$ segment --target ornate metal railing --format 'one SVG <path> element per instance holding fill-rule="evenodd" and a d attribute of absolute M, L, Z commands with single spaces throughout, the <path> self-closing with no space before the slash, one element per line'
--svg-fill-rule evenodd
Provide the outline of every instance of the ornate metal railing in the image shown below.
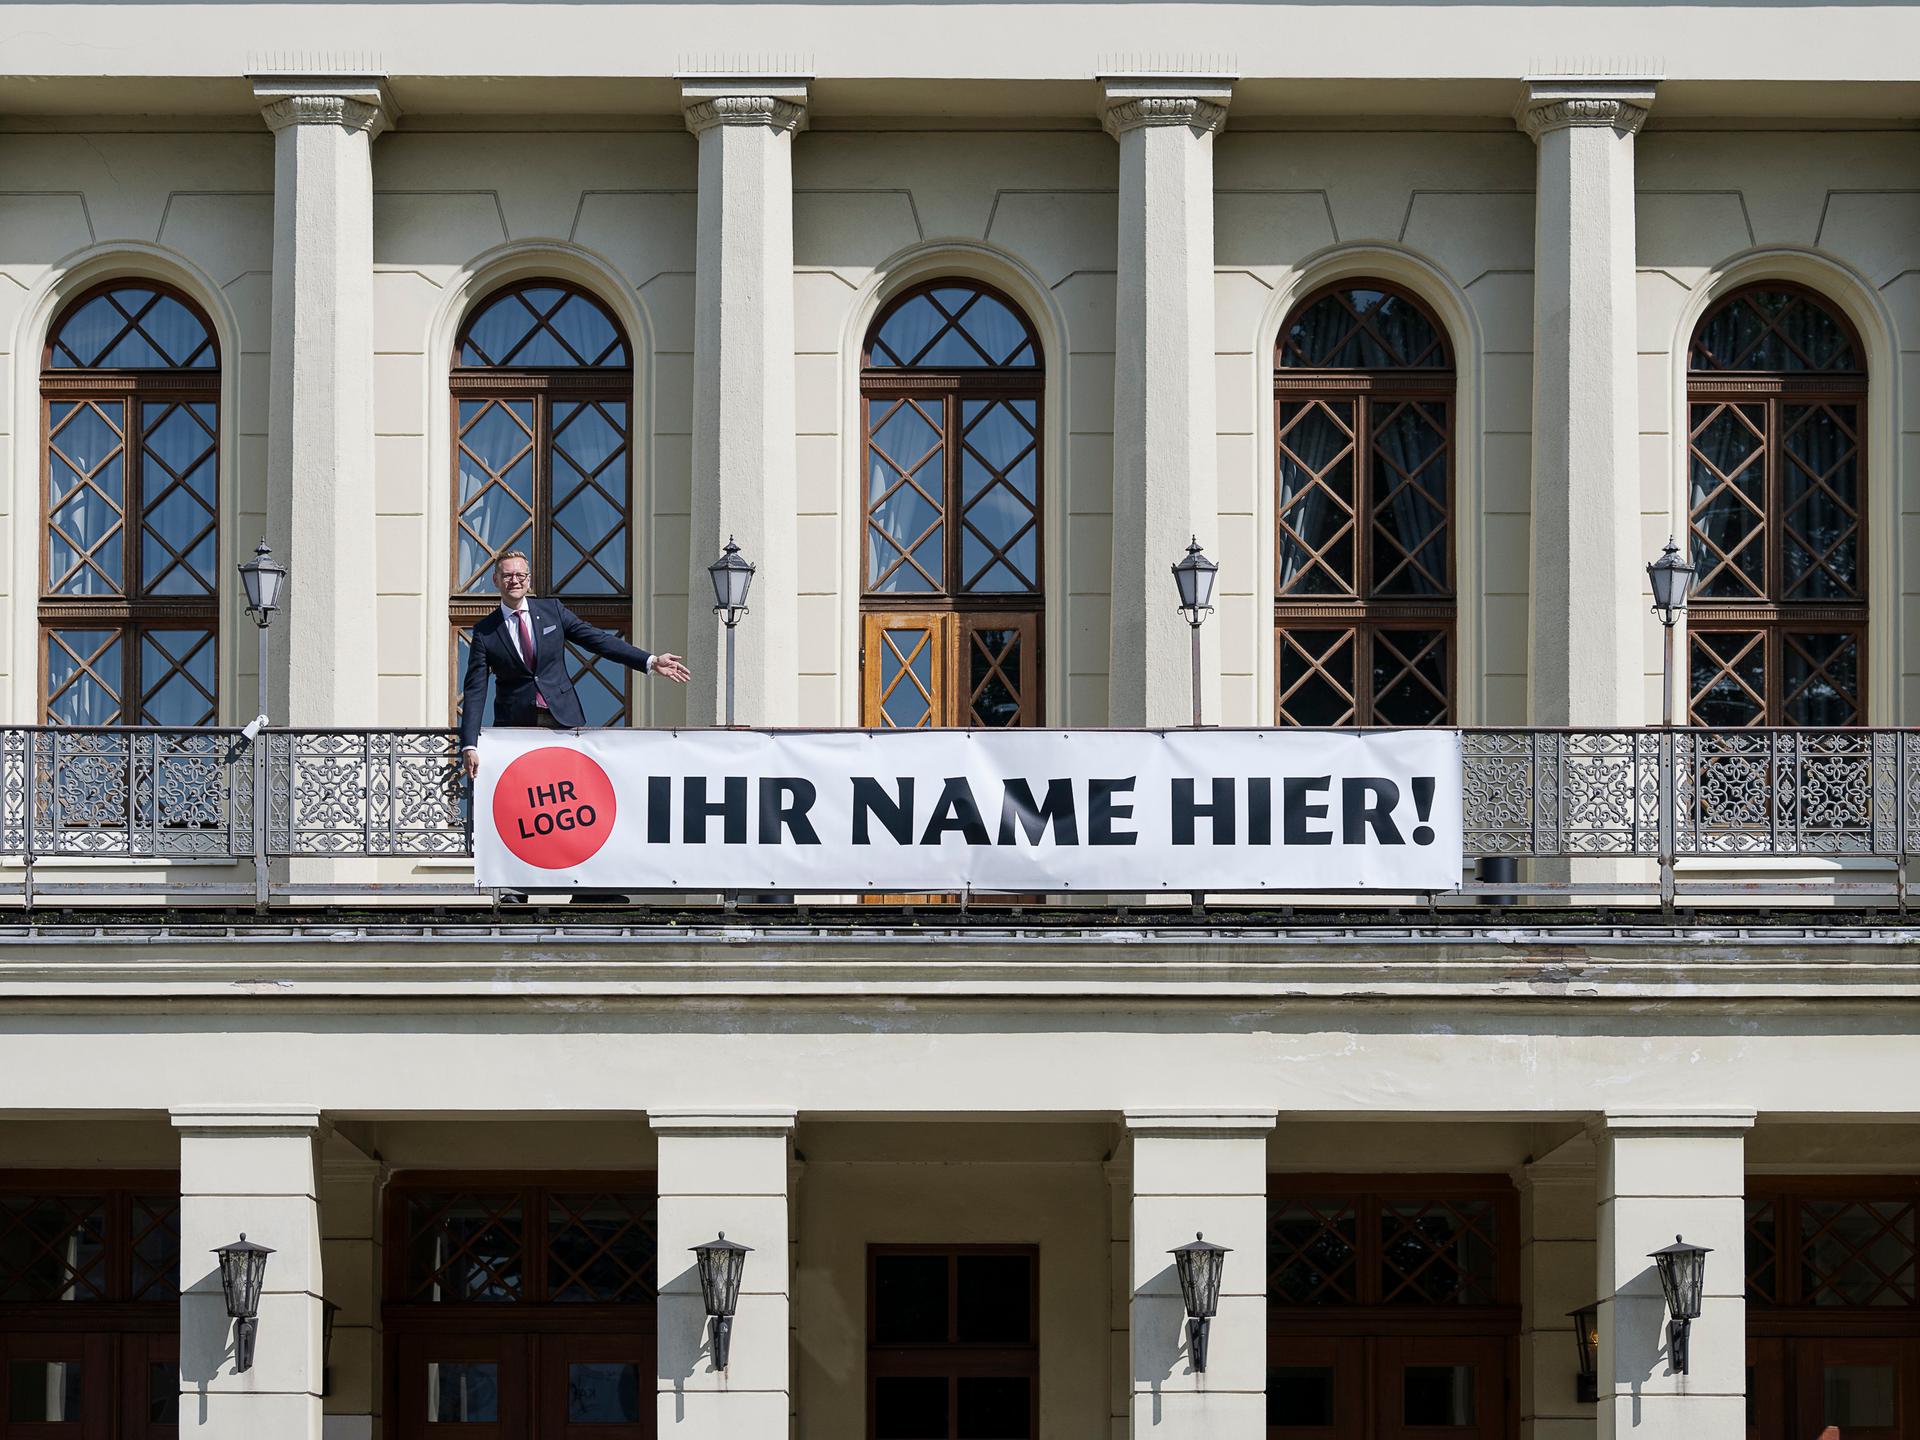
<path fill-rule="evenodd" d="M 1906 905 L 1909 853 L 1920 836 L 1920 730 L 1660 730 L 1477 729 L 1464 731 L 1466 897 L 1610 897 L 1628 902 L 1770 895 Z M 281 898 L 477 895 L 470 877 L 459 873 L 381 881 L 302 873 L 302 861 L 402 859 L 457 861 L 472 854 L 470 791 L 459 771 L 454 733 L 447 730 L 265 730 L 254 740 L 238 729 L 0 728 L 0 853 L 19 877 L 0 876 L 0 896 L 34 902 L 162 893 L 177 900 L 251 898 L 261 906 Z M 1821 862 L 1795 868 L 1745 866 L 1754 857 Z M 204 865 L 244 872 L 195 880 Z"/>

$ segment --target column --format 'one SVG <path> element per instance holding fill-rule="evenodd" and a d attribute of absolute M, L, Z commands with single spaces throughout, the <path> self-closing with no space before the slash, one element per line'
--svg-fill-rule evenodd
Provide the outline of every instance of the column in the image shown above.
<path fill-rule="evenodd" d="M 1529 718 L 1531 725 L 1637 725 L 1644 722 L 1642 568 L 1639 539 L 1640 484 L 1637 435 L 1634 189 L 1634 140 L 1654 96 L 1650 79 L 1533 79 L 1515 117 L 1537 144 L 1534 389 L 1533 394 Z"/>
<path fill-rule="evenodd" d="M 374 506 L 371 141 L 391 120 L 383 79 L 367 75 L 274 75 L 254 77 L 254 90 L 276 146 L 267 537 L 291 571 L 283 615 L 274 626 L 273 644 L 283 667 L 271 687 L 273 718 L 279 724 L 361 726 L 377 722 L 376 658 L 368 633 L 375 578 L 373 535 Z M 253 537 L 242 536 L 235 553 L 251 553 Z"/>
<path fill-rule="evenodd" d="M 1112 618 L 1110 637 L 1109 717 L 1115 726 L 1170 726 L 1190 723 L 1189 629 L 1178 614 L 1171 570 L 1193 535 L 1216 561 L 1224 551 L 1217 515 L 1213 207 L 1213 138 L 1224 122 L 1231 82 L 1199 77 L 1107 77 L 1101 113 L 1104 125 L 1120 145 L 1114 425 Z M 1218 716 L 1218 624 L 1203 627 L 1203 711 Z"/>
<path fill-rule="evenodd" d="M 1598 1151 L 1599 1422 L 1596 1433 L 1604 1440 L 1743 1440 L 1745 1433 L 1745 1299 L 1744 1136 L 1755 1118 L 1750 1110 L 1668 1114 L 1610 1110 L 1590 1128 Z M 1690 1374 L 1674 1375 L 1668 1366 L 1665 1300 L 1651 1253 L 1674 1241 L 1676 1233 L 1713 1251 L 1706 1260 L 1702 1315 L 1692 1324 Z"/>
<path fill-rule="evenodd" d="M 1596 1176 L 1593 1149 L 1588 1137 L 1580 1135 L 1519 1170 L 1522 1325 L 1519 1381 L 1521 1440 L 1593 1440 L 1596 1405 L 1577 1399 L 1578 1357 L 1570 1312 L 1595 1302 Z"/>
<path fill-rule="evenodd" d="M 1276 1118 L 1273 1112 L 1128 1111 L 1124 1120 L 1132 1142 L 1131 1287 L 1131 1434 L 1135 1437 L 1178 1437 L 1182 1440 L 1258 1440 L 1265 1435 L 1267 1140 Z M 1183 1300 L 1171 1249 L 1194 1240 L 1197 1232 L 1233 1251 L 1225 1258 L 1218 1312 L 1211 1325 L 1207 1372 L 1194 1373 L 1189 1360 Z"/>
<path fill-rule="evenodd" d="M 382 1245 L 378 1220 L 387 1168 L 335 1133 L 321 1146 L 319 1214 L 325 1299 L 339 1305 L 324 1366 L 325 1404 L 324 1440 L 371 1440 L 382 1412 L 380 1290 Z"/>
<path fill-rule="evenodd" d="M 687 712 L 690 725 L 717 724 L 724 716 L 724 652 L 707 569 L 730 536 L 758 568 L 750 598 L 752 616 L 737 628 L 737 716 L 742 725 L 790 725 L 797 722 L 797 535 L 792 200 L 792 141 L 806 117 L 807 87 L 801 79 L 688 79 L 681 88 L 686 121 L 699 146 L 688 646 L 691 678 Z"/>
<path fill-rule="evenodd" d="M 317 1110 L 195 1107 L 172 1112 L 181 1147 L 181 1382 L 180 1429 L 182 1440 L 320 1440 L 322 1432 L 322 1278 L 314 1148 L 323 1126 Z M 250 1241 L 274 1249 L 267 1262 L 253 1365 L 246 1373 L 235 1373 L 232 1362 L 233 1327 L 227 1313 L 215 1249 L 244 1233 Z"/>
<path fill-rule="evenodd" d="M 648 1113 L 658 1140 L 658 1235 L 659 1275 L 657 1414 L 661 1440 L 787 1440 L 790 1419 L 789 1174 L 792 1111 L 675 1111 Z M 710 1363 L 710 1336 L 693 1248 L 720 1233 L 754 1250 L 746 1259 L 727 1372 L 716 1371 Z"/>

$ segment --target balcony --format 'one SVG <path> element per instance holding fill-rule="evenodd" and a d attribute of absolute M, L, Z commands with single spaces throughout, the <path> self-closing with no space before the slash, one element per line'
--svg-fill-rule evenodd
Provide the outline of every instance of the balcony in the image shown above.
<path fill-rule="evenodd" d="M 1382 915 L 1536 907 L 1695 909 L 1787 902 L 1808 907 L 1905 911 L 1912 841 L 1920 832 L 1920 732 L 1894 729 L 1576 730 L 1518 728 L 1464 730 L 1466 884 L 1458 893 L 1193 897 L 1208 912 L 1324 907 Z M 0 904 L 74 910 L 107 901 L 265 910 L 320 906 L 491 907 L 497 897 L 474 888 L 468 786 L 458 773 L 452 730 L 265 730 L 255 739 L 230 729 L 14 727 L 0 730 Z M 1025 913 L 1107 911 L 1128 898 L 1078 894 L 1065 901 L 1020 901 Z M 735 907 L 737 897 L 651 892 L 630 897 L 637 907 Z M 1007 903 L 986 895 L 953 897 L 959 905 Z M 858 896 L 795 896 L 813 906 Z"/>

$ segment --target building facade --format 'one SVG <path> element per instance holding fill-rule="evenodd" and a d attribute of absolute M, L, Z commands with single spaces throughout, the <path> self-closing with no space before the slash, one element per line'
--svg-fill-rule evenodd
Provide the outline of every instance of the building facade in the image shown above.
<path fill-rule="evenodd" d="M 1906 858 L 1920 823 L 1920 537 L 1920 17 L 1904 6 L 1058 4 L 182 5 L 11 4 L 0 44 L 0 939 L 0 1440 L 772 1440 L 1251 1440 L 1890 1439 L 1920 1435 L 1920 1050 Z M 706 727 L 723 716 L 723 649 L 705 571 L 729 537 L 759 566 L 736 661 L 739 720 L 760 727 L 1139 727 L 1224 726 L 1468 726 L 1470 854 L 1500 862 L 1468 897 L 1110 898 L 899 896 L 864 905 L 658 897 L 634 907 L 502 906 L 475 890 L 447 728 L 496 553 L 526 551 L 537 591 L 694 669 L 686 690 L 571 657 L 593 723 Z M 243 1232 L 270 1248 L 252 1366 L 241 1370 L 214 1251 Z M 1169 1252 L 1198 1234 L 1231 1248 L 1202 1368 Z M 751 1247 L 724 1368 L 690 1251 L 720 1233 Z M 1652 1254 L 1677 1235 L 1710 1251 L 1683 1366 Z M 1167 571 L 1193 536 L 1221 565 L 1196 676 Z M 1663 630 L 1642 569 L 1673 534 L 1699 570 L 1691 609 Z M 264 649 L 235 573 L 262 537 L 292 574 Z"/>

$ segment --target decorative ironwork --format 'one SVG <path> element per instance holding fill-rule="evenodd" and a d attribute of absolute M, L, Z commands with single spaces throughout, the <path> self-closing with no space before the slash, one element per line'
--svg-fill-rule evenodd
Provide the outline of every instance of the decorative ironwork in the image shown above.
<path fill-rule="evenodd" d="M 471 793 L 458 767 L 456 734 L 448 730 L 267 730 L 252 744 L 236 730 L 48 726 L 0 728 L 0 854 L 33 861 L 58 856 L 231 860 L 344 857 L 464 857 L 472 854 Z M 1920 736 L 1904 730 L 1749 728 L 1726 730 L 1460 730 L 1464 784 L 1464 851 L 1468 857 L 1880 857 L 1891 868 L 1884 880 L 1846 880 L 1847 888 L 1894 897 L 1920 828 Z M 870 707 L 896 727 L 936 724 L 949 662 L 934 617 L 901 615 L 896 625 L 869 629 Z M 1033 637 L 1026 617 L 981 616 L 963 632 L 962 698 L 975 725 L 1003 723 L 1033 702 Z M 1652 881 L 1624 877 L 1604 888 L 1626 894 L 1655 889 Z M 254 835 L 255 786 L 264 783 L 265 830 Z M 1777 891 L 1830 888 L 1836 881 L 1779 881 Z"/>

